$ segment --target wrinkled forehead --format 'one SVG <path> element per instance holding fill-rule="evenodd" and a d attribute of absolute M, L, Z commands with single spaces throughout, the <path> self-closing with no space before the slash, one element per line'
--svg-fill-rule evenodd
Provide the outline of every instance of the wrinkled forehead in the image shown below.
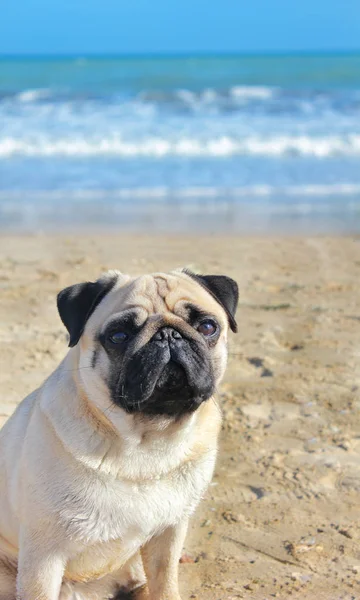
<path fill-rule="evenodd" d="M 177 272 L 167 274 L 157 273 L 142 276 L 123 282 L 119 281 L 99 305 L 94 314 L 94 327 L 100 327 L 115 314 L 127 311 L 132 312 L 136 321 L 139 325 L 152 315 L 161 314 L 161 315 L 172 314 L 182 317 L 186 316 L 189 306 L 193 306 L 210 315 L 216 316 L 222 325 L 226 326 L 227 320 L 223 309 L 210 294 L 195 281 L 184 273 Z"/>

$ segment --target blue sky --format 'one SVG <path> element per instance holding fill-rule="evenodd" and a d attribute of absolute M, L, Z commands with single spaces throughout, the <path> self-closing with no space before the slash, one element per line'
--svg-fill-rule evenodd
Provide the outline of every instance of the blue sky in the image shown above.
<path fill-rule="evenodd" d="M 220 52 L 263 52 L 347 50 L 360 49 L 360 0 L 354 0 L 22 0 L 18 2 L 13 0 L 0 3 L 0 54 L 104 54 Z"/>

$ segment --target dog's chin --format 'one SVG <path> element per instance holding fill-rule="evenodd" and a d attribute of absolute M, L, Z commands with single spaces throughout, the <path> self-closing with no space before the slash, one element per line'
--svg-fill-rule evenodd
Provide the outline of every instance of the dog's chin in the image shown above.
<path fill-rule="evenodd" d="M 214 390 L 213 384 L 207 385 L 204 389 L 190 384 L 184 368 L 177 363 L 170 361 L 164 368 L 160 375 L 151 387 L 152 389 L 151 393 L 147 395 L 138 394 L 136 398 L 132 399 L 130 395 L 126 395 L 119 399 L 116 403 L 121 405 L 128 413 L 140 413 L 151 416 L 163 416 L 178 417 L 192 413 L 197 410 L 202 403 L 210 398 Z"/>
<path fill-rule="evenodd" d="M 165 389 L 160 390 L 156 389 L 150 398 L 142 403 L 139 408 L 139 412 L 145 415 L 154 416 L 159 416 L 180 417 L 187 414 L 190 414 L 197 410 L 205 399 L 194 395 L 191 389 L 185 389 L 176 394 Z"/>

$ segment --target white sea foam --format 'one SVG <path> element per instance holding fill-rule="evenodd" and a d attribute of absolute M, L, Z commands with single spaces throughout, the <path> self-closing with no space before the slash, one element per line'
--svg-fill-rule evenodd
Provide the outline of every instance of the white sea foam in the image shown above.
<path fill-rule="evenodd" d="M 17 100 L 21 102 L 22 103 L 30 103 L 38 101 L 49 97 L 51 93 L 49 89 L 44 88 L 42 89 L 32 89 L 26 90 L 22 92 L 17 95 Z"/>
<path fill-rule="evenodd" d="M 240 102 L 241 104 L 250 102 L 253 100 L 267 100 L 273 97 L 274 93 L 274 88 L 258 86 L 239 86 L 232 87 L 228 90 L 221 91 L 211 88 L 206 88 L 200 92 L 196 92 L 185 89 L 181 89 L 177 90 L 175 97 L 191 107 L 200 109 L 207 105 L 221 107 L 231 100 L 235 105 Z M 171 94 L 168 100 L 171 100 Z"/>
<path fill-rule="evenodd" d="M 10 207 L 23 201 L 41 201 L 48 202 L 64 200 L 68 202 L 98 201 L 105 200 L 111 201 L 122 200 L 158 201 L 176 199 L 185 200 L 216 200 L 228 201 L 232 199 L 246 200 L 252 198 L 280 198 L 292 197 L 297 199 L 314 197 L 325 198 L 351 197 L 360 196 L 360 184 L 354 183 L 343 183 L 341 184 L 305 184 L 285 186 L 275 186 L 261 184 L 230 188 L 205 186 L 197 187 L 172 188 L 165 186 L 126 188 L 109 190 L 105 189 L 98 189 L 86 190 L 82 189 L 66 190 L 59 189 L 55 190 L 0 191 L 0 202 L 8 201 Z M 320 204 L 305 205 L 319 208 Z"/>
<path fill-rule="evenodd" d="M 300 136 L 291 136 L 287 135 L 267 137 L 253 136 L 238 139 L 227 136 L 223 136 L 207 139 L 201 139 L 182 137 L 173 140 L 159 137 L 151 137 L 134 141 L 125 139 L 116 135 L 107 138 L 85 137 L 53 138 L 45 136 L 34 136 L 30 138 L 6 137 L 0 139 L 0 156 L 4 158 L 18 155 L 40 157 L 62 156 L 69 157 L 113 156 L 128 157 L 148 157 L 160 158 L 168 156 L 199 157 L 228 157 L 234 155 L 267 156 L 271 157 L 296 156 L 323 158 L 334 156 L 360 156 L 360 134 L 350 134 L 342 136 L 311 137 L 306 135 Z"/>
<path fill-rule="evenodd" d="M 234 97 L 238 99 L 261 99 L 265 100 L 271 98 L 274 93 L 274 89 L 272 88 L 260 86 L 235 86 L 230 90 L 230 94 Z"/>

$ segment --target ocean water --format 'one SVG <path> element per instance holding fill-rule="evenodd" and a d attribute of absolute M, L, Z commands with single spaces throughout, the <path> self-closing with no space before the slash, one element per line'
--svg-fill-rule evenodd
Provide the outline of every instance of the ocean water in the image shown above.
<path fill-rule="evenodd" d="M 72 226 L 139 226 L 168 229 L 195 228 L 237 230 L 285 228 L 325 231 L 360 231 L 360 55 L 301 56 L 112 58 L 0 59 L 0 223 L 2 227 L 20 229 Z"/>

